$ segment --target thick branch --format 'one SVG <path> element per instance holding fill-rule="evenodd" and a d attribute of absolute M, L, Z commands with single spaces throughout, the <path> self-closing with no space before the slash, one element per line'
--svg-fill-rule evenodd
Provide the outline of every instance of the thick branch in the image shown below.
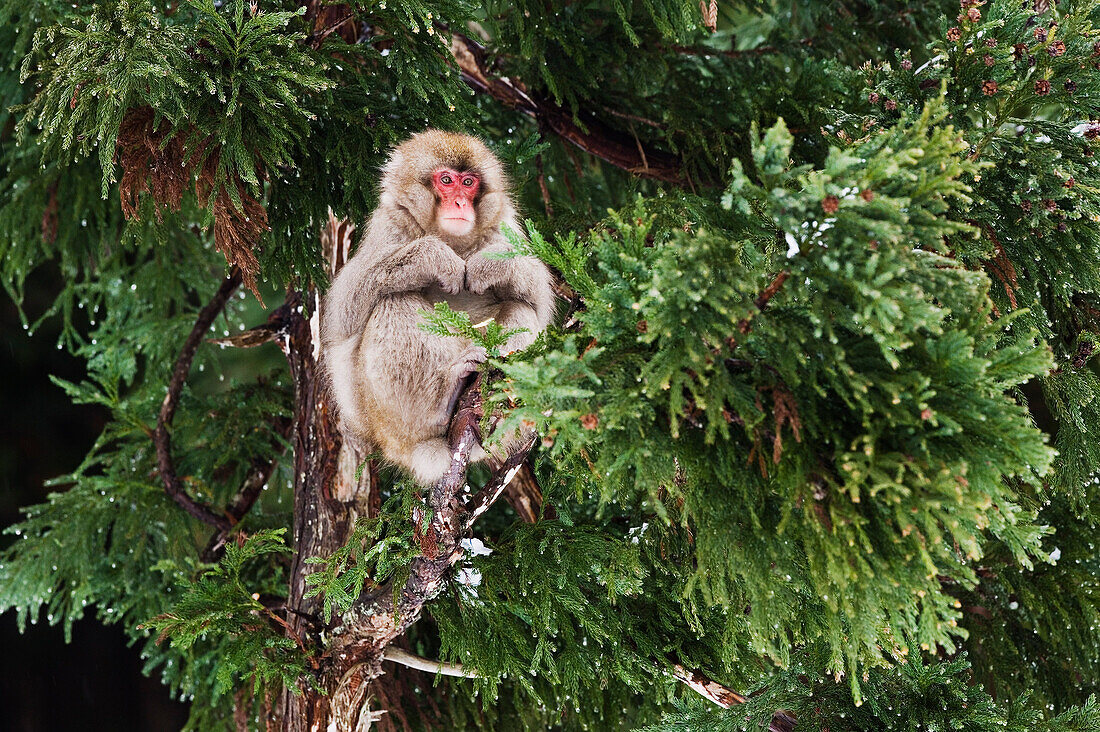
<path fill-rule="evenodd" d="M 476 91 L 490 95 L 504 104 L 536 119 L 541 127 L 545 127 L 582 150 L 607 162 L 641 177 L 651 178 L 679 185 L 687 183 L 680 160 L 674 156 L 652 150 L 647 151 L 634 139 L 618 133 L 593 118 L 585 120 L 586 132 L 573 122 L 573 115 L 553 102 L 541 99 L 526 90 L 521 83 L 505 77 L 496 77 L 489 75 L 486 50 L 475 41 L 460 33 L 453 33 L 451 49 L 462 75 L 463 80 Z"/>
<path fill-rule="evenodd" d="M 156 448 L 158 471 L 163 481 L 166 493 L 189 514 L 205 523 L 223 530 L 228 529 L 232 523 L 229 518 L 194 500 L 186 491 L 181 480 L 176 474 L 172 458 L 169 429 L 179 402 L 180 395 L 199 344 L 213 322 L 242 281 L 242 272 L 236 265 L 211 300 L 202 310 L 185 342 L 174 366 L 167 394 L 162 404 L 153 438 Z"/>

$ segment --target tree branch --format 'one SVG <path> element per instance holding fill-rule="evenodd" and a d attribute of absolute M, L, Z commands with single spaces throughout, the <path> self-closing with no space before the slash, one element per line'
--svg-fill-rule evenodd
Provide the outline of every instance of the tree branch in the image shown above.
<path fill-rule="evenodd" d="M 520 449 L 509 456 L 494 472 L 485 488 L 464 507 L 460 500 L 471 451 L 481 438 L 479 427 L 482 414 L 481 382 L 484 376 L 479 373 L 462 391 L 449 432 L 452 460 L 446 474 L 426 491 L 425 512 L 416 517 L 421 554 L 410 563 L 408 576 L 400 590 L 388 584 L 365 597 L 342 619 L 341 630 L 334 633 L 329 656 L 337 660 L 335 671 L 344 683 L 364 684 L 381 674 L 381 662 L 388 657 L 388 645 L 418 620 L 425 605 L 442 590 L 447 574 L 464 553 L 459 542 L 475 519 L 484 513 L 500 495 L 504 487 L 519 468 L 535 441 L 533 435 Z M 353 698 L 359 693 L 357 688 L 341 688 L 334 692 L 342 697 Z M 364 666 L 362 673 L 349 675 L 348 670 L 360 664 Z"/>
<path fill-rule="evenodd" d="M 734 59 L 756 57 L 777 53 L 789 50 L 775 46 L 762 46 L 751 49 L 740 50 L 736 49 L 719 50 L 707 47 L 700 47 L 676 45 L 666 48 L 666 50 L 683 55 L 708 57 L 713 56 L 720 56 Z M 798 42 L 797 46 L 813 46 L 813 38 L 803 38 Z"/>
<path fill-rule="evenodd" d="M 525 461 L 521 466 L 515 477 L 505 485 L 503 497 L 515 511 L 521 520 L 527 523 L 535 523 L 540 517 L 552 520 L 557 518 L 557 514 L 553 506 L 545 504 L 541 488 L 529 461 Z"/>
<path fill-rule="evenodd" d="M 384 660 L 391 661 L 415 669 L 431 673 L 437 673 L 447 676 L 470 678 L 478 678 L 478 673 L 465 669 L 461 664 L 447 663 L 426 659 L 399 648 L 391 646 L 386 648 L 383 656 Z"/>
<path fill-rule="evenodd" d="M 573 122 L 573 115 L 555 103 L 540 98 L 523 87 L 522 83 L 505 77 L 494 77 L 489 74 L 486 49 L 475 41 L 460 33 L 453 32 L 451 49 L 464 81 L 476 91 L 488 94 L 504 104 L 536 119 L 539 124 L 584 151 L 640 177 L 650 178 L 680 185 L 688 183 L 679 159 L 669 154 L 652 150 L 646 151 L 632 139 L 607 127 L 594 118 L 586 120 L 587 132 Z"/>
<path fill-rule="evenodd" d="M 697 672 L 675 664 L 672 673 L 675 678 L 718 706 L 728 709 L 746 702 L 747 698 L 723 685 Z M 790 732 L 794 729 L 795 719 L 784 711 L 777 711 L 768 727 L 769 732 Z"/>
<path fill-rule="evenodd" d="M 466 515 L 462 523 L 463 533 L 471 527 L 481 515 L 485 513 L 501 495 L 512 480 L 521 469 L 524 462 L 536 442 L 537 436 L 532 433 L 527 439 L 522 447 L 514 452 L 494 470 L 493 476 L 483 488 L 467 502 L 464 508 Z"/>
<path fill-rule="evenodd" d="M 162 404 L 153 436 L 157 457 L 158 471 L 162 479 L 167 495 L 192 516 L 221 530 L 227 530 L 232 524 L 229 518 L 196 501 L 186 491 L 182 482 L 176 474 L 172 457 L 169 431 L 179 400 L 181 392 L 199 344 L 215 318 L 224 308 L 229 298 L 241 283 L 242 273 L 239 267 L 234 266 L 229 276 L 225 279 L 212 299 L 201 311 L 177 358 L 169 384 L 167 394 Z"/>

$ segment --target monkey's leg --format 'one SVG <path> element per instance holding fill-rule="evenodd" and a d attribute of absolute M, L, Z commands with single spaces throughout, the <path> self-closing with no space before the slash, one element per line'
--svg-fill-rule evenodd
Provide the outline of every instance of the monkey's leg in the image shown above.
<path fill-rule="evenodd" d="M 475 377 L 478 365 L 486 359 L 486 350 L 477 346 L 469 346 L 458 355 L 441 374 L 441 393 L 446 394 L 446 398 L 438 402 L 439 406 L 434 421 L 437 427 L 435 431 L 441 435 L 419 440 L 412 448 L 408 465 L 420 483 L 429 484 L 439 480 L 450 467 L 452 459 L 450 446 L 446 438 L 446 433 L 460 395 Z M 483 459 L 484 452 L 476 446 L 471 455 L 471 461 Z"/>
<path fill-rule="evenodd" d="M 422 311 L 431 309 L 430 303 L 419 294 L 383 297 L 371 317 L 362 337 L 348 390 L 354 398 L 348 406 L 341 404 L 341 412 L 354 413 L 367 432 L 370 442 L 380 448 L 387 460 L 408 470 L 422 483 L 431 483 L 445 472 L 451 461 L 445 438 L 450 415 L 446 408 L 459 374 L 468 374 L 471 356 L 462 357 L 470 342 L 431 334 L 419 328 L 423 318 Z"/>

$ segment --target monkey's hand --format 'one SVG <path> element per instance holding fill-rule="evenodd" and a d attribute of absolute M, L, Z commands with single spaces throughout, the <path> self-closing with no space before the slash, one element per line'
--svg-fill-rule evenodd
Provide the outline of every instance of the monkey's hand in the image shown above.
<path fill-rule="evenodd" d="M 425 284 L 437 281 L 442 290 L 449 294 L 457 294 L 464 288 L 466 263 L 442 239 L 433 236 L 423 237 L 425 254 L 422 261 L 424 268 Z"/>
<path fill-rule="evenodd" d="M 503 355 L 507 356 L 513 353 L 523 350 L 532 344 L 536 340 L 537 334 L 529 330 L 524 330 L 514 334 L 506 341 L 504 346 L 501 350 Z"/>
<path fill-rule="evenodd" d="M 480 346 L 471 345 L 457 357 L 450 367 L 452 377 L 456 379 L 463 379 L 477 371 L 479 365 L 487 360 L 487 352 L 485 348 Z"/>
<path fill-rule="evenodd" d="M 486 250 L 475 254 L 468 259 L 465 264 L 465 285 L 467 290 L 476 294 L 484 294 L 491 290 L 495 290 L 497 295 L 508 298 L 512 296 L 515 290 L 516 272 L 516 259 L 509 259 L 487 258 L 485 253 L 498 253 L 494 250 Z"/>

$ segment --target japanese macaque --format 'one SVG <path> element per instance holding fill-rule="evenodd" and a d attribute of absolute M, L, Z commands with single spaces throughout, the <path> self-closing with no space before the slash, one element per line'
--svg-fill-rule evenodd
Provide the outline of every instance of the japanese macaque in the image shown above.
<path fill-rule="evenodd" d="M 383 170 L 380 200 L 357 251 L 338 274 L 324 300 L 321 315 L 321 340 L 329 384 L 346 432 L 362 438 L 425 485 L 441 479 L 452 459 L 445 432 L 466 379 L 486 357 L 484 349 L 461 337 L 441 337 L 422 330 L 423 314 L 442 301 L 469 314 L 474 324 L 493 318 L 504 327 L 527 329 L 511 337 L 503 350 L 509 352 L 527 347 L 549 323 L 555 302 L 548 268 L 535 257 L 488 258 L 484 255 L 512 250 L 500 230 L 502 222 L 519 231 L 502 164 L 478 138 L 430 129 L 397 146 Z M 472 460 L 486 459 L 485 450 L 476 447 Z"/>

